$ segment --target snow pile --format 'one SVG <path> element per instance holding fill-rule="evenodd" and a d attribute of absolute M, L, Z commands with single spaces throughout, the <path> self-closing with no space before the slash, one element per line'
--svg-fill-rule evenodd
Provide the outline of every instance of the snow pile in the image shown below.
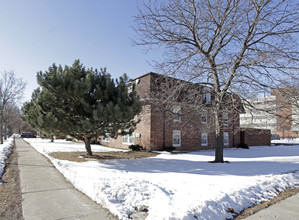
<path fill-rule="evenodd" d="M 156 157 L 139 159 L 123 160 L 108 160 L 100 162 L 92 161 L 81 163 L 58 160 L 50 157 L 46 153 L 59 146 L 59 142 L 46 145 L 38 139 L 35 140 L 28 140 L 36 149 L 49 157 L 60 172 L 77 188 L 94 200 L 107 208 L 121 219 L 128 219 L 129 215 L 137 210 L 148 209 L 148 219 L 224 219 L 233 217 L 232 213 L 227 210 L 231 207 L 237 213 L 257 202 L 271 198 L 288 187 L 294 187 L 299 185 L 299 146 L 252 147 L 248 150 L 244 149 L 225 149 L 224 153 L 225 157 L 231 163 L 213 164 L 207 162 L 214 159 L 214 151 L 203 151 L 184 154 L 171 154 L 164 152 Z M 109 150 L 108 147 L 102 150 Z M 100 151 L 100 147 L 96 150 Z"/>
<path fill-rule="evenodd" d="M 1 185 L 1 180 L 4 170 L 5 166 L 5 162 L 8 156 L 10 155 L 12 147 L 14 146 L 14 138 L 13 137 L 9 138 L 10 139 L 5 140 L 3 144 L 0 144 L 0 183 Z"/>

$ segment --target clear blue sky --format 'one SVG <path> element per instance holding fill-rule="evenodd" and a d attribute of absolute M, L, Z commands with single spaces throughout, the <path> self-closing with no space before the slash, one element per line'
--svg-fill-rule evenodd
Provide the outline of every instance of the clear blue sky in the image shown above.
<path fill-rule="evenodd" d="M 124 73 L 128 74 L 131 79 L 151 71 L 154 71 L 148 63 L 155 58 L 161 56 L 157 53 L 145 54 L 142 47 L 133 47 L 131 39 L 135 39 L 136 35 L 132 28 L 133 24 L 133 17 L 137 12 L 137 5 L 143 2 L 140 0 L 0 0 L 0 71 L 4 70 L 9 71 L 13 70 L 17 76 L 27 82 L 24 100 L 30 100 L 32 91 L 37 88 L 36 75 L 37 71 L 45 71 L 53 63 L 65 65 L 71 65 L 75 59 L 79 59 L 87 67 L 92 67 L 96 68 L 107 67 L 108 72 L 115 78 L 118 77 Z"/>

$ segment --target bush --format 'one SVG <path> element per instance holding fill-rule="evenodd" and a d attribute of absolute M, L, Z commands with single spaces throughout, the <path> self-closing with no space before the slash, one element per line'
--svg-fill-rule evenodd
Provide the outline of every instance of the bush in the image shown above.
<path fill-rule="evenodd" d="M 238 144 L 237 148 L 249 149 L 248 145 L 244 143 L 239 143 L 241 144 Z"/>
<path fill-rule="evenodd" d="M 143 150 L 143 147 L 137 144 L 138 145 L 130 145 L 129 148 L 130 149 L 133 151 L 138 151 Z"/>
<path fill-rule="evenodd" d="M 100 145 L 100 142 L 96 140 L 93 140 L 89 143 L 91 144 Z"/>
<path fill-rule="evenodd" d="M 72 138 L 66 138 L 66 141 L 72 141 Z"/>
<path fill-rule="evenodd" d="M 164 147 L 164 150 L 168 152 L 171 152 L 176 149 L 176 147 L 170 146 L 166 147 Z"/>

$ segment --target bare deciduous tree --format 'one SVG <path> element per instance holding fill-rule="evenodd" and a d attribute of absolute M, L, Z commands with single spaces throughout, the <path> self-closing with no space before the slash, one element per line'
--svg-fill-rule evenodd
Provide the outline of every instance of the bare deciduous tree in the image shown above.
<path fill-rule="evenodd" d="M 12 103 L 9 103 L 5 106 L 3 114 L 4 122 L 4 132 L 5 136 L 4 137 L 6 141 L 7 137 L 7 136 L 11 136 L 13 133 L 17 133 L 19 132 L 20 124 L 22 124 L 20 114 L 20 110 L 16 105 Z"/>
<path fill-rule="evenodd" d="M 9 103 L 13 104 L 20 100 L 23 96 L 23 94 L 26 84 L 20 79 L 16 78 L 14 72 L 12 71 L 8 72 L 6 71 L 2 71 L 0 75 L 0 134 L 1 144 L 3 144 L 3 135 L 4 117 L 4 113 L 5 109 L 8 104 Z"/>
<path fill-rule="evenodd" d="M 282 81 L 291 77 L 298 78 L 298 43 L 296 37 L 299 31 L 299 10 L 298 1 L 286 0 L 226 0 L 222 1 L 216 0 L 181 0 L 153 1 L 149 0 L 144 3 L 135 19 L 135 29 L 140 38 L 135 43 L 136 45 L 147 46 L 148 50 L 163 47 L 165 60 L 155 62 L 155 67 L 164 74 L 175 76 L 188 81 L 200 83 L 211 88 L 214 95 L 211 105 L 214 117 L 214 131 L 216 135 L 216 147 L 215 162 L 223 162 L 223 142 L 221 125 L 223 120 L 223 106 L 228 103 L 227 94 L 237 94 L 242 98 L 248 98 L 259 92 L 279 87 Z M 234 98 L 229 101 L 234 102 Z"/>

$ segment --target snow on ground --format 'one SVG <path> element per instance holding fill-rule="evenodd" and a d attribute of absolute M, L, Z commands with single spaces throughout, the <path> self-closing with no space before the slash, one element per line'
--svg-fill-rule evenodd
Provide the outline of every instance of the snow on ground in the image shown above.
<path fill-rule="evenodd" d="M 34 138 L 29 138 L 24 139 L 32 145 L 33 145 L 37 144 L 39 146 L 38 151 L 41 153 L 45 154 L 53 152 L 86 152 L 84 143 L 77 143 L 60 139 L 54 140 L 54 143 L 52 142 L 48 139 Z M 112 148 L 110 148 L 99 145 L 91 145 L 93 152 L 97 152 L 116 151 L 127 151 L 125 150 L 118 149 Z"/>
<path fill-rule="evenodd" d="M 14 141 L 13 137 L 6 139 L 3 144 L 0 144 L 0 183 L 1 185 L 1 180 L 4 170 L 5 166 L 5 162 L 8 156 L 10 155 L 12 147 L 14 146 Z"/>
<path fill-rule="evenodd" d="M 231 163 L 217 164 L 208 162 L 214 160 L 214 151 L 203 151 L 180 154 L 172 154 L 164 152 L 155 157 L 151 158 L 124 160 L 108 160 L 100 162 L 92 161 L 81 163 L 58 160 L 50 157 L 53 163 L 73 185 L 94 200 L 107 208 L 121 219 L 127 219 L 131 212 L 148 208 L 148 219 L 221 219 L 232 218 L 232 213 L 227 212 L 228 208 L 233 208 L 237 213 L 257 202 L 271 198 L 287 188 L 299 185 L 299 145 L 290 145 L 292 146 L 252 147 L 248 149 L 224 149 L 224 157 Z M 60 148 L 64 151 L 80 148 L 79 144 L 68 143 L 70 147 L 65 147 L 61 142 L 51 143 L 37 139 L 25 139 L 36 149 L 49 157 L 46 153 Z M 104 150 L 110 150 L 109 148 L 97 146 L 97 151 Z"/>
<path fill-rule="evenodd" d="M 283 143 L 287 144 L 292 143 L 293 144 L 294 143 L 299 144 L 299 138 L 292 138 L 294 139 L 288 138 L 290 139 L 285 139 L 275 140 L 271 140 L 271 143 L 276 143 L 274 144 L 279 143 Z"/>

